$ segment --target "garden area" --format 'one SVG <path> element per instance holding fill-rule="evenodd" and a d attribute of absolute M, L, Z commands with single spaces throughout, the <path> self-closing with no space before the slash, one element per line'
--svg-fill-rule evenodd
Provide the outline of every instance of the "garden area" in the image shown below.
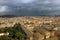
<path fill-rule="evenodd" d="M 18 23 L 19 24 L 16 24 L 12 27 L 8 27 L 2 28 L 0 29 L 0 33 L 5 33 L 9 32 L 9 33 L 8 37 L 7 35 L 1 36 L 0 35 L 0 40 L 25 40 L 23 39 L 27 36 L 26 35 L 23 31 L 24 30 L 21 30 L 20 26 L 22 25 Z"/>

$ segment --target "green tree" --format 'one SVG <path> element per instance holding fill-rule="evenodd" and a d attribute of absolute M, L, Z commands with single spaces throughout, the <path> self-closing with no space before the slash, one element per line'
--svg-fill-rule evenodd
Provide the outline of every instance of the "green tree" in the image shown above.
<path fill-rule="evenodd" d="M 7 36 L 0 36 L 0 40 L 11 40 L 11 38 Z"/>
<path fill-rule="evenodd" d="M 15 35 L 17 38 L 25 38 L 25 35 L 24 34 L 20 32 L 16 32 Z"/>
<path fill-rule="evenodd" d="M 2 28 L 0 29 L 0 33 L 5 32 L 3 33 L 8 32 L 9 32 L 9 36 L 7 38 L 6 36 L 0 37 L 0 40 L 5 40 L 6 37 L 6 40 L 11 40 L 15 39 L 16 40 L 23 38 L 25 38 L 25 34 L 23 32 L 21 28 L 21 24 L 18 23 L 16 24 L 12 27 L 7 28 L 6 26 L 6 28 Z M 10 38 L 11 39 L 9 39 L 9 38 Z"/>

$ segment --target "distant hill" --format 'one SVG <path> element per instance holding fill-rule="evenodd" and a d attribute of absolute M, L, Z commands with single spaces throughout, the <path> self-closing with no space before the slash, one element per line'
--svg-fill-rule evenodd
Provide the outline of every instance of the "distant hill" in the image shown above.
<path fill-rule="evenodd" d="M 18 17 L 14 15 L 1 15 L 0 17 L 9 17 L 7 18 L 14 17 Z"/>
<path fill-rule="evenodd" d="M 1 15 L 0 17 L 5 17 L 9 18 L 14 17 L 21 17 L 21 14 L 20 16 L 12 15 Z M 38 16 L 42 16 L 53 17 L 60 17 L 60 15 L 40 15 Z"/>

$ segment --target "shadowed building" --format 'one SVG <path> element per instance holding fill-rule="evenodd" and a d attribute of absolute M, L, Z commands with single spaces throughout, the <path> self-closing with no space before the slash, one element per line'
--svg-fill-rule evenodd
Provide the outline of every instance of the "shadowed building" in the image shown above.
<path fill-rule="evenodd" d="M 43 38 L 43 39 L 46 39 L 50 37 L 50 32 L 45 29 L 43 27 L 36 27 L 36 28 L 34 28 L 34 35 L 36 31 L 36 33 L 39 33 L 42 36 L 42 38 L 39 39 L 42 39 Z M 42 35 L 43 35 L 43 36 Z M 44 37 L 44 38 L 43 37 Z"/>

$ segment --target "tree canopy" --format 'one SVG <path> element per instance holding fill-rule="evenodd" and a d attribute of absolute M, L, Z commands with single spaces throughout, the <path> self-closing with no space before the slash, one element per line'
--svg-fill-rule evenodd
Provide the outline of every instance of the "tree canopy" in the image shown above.
<path fill-rule="evenodd" d="M 0 40 L 2 40 L 6 38 L 7 39 L 10 40 L 10 38 L 13 39 L 17 40 L 20 39 L 25 38 L 26 35 L 22 32 L 21 27 L 20 29 L 21 24 L 18 23 L 16 24 L 12 27 L 7 28 L 9 27 L 3 28 L 0 29 L 0 33 L 4 32 L 3 33 L 9 32 L 9 35 L 6 37 L 5 36 L 1 37 L 0 36 Z"/>

